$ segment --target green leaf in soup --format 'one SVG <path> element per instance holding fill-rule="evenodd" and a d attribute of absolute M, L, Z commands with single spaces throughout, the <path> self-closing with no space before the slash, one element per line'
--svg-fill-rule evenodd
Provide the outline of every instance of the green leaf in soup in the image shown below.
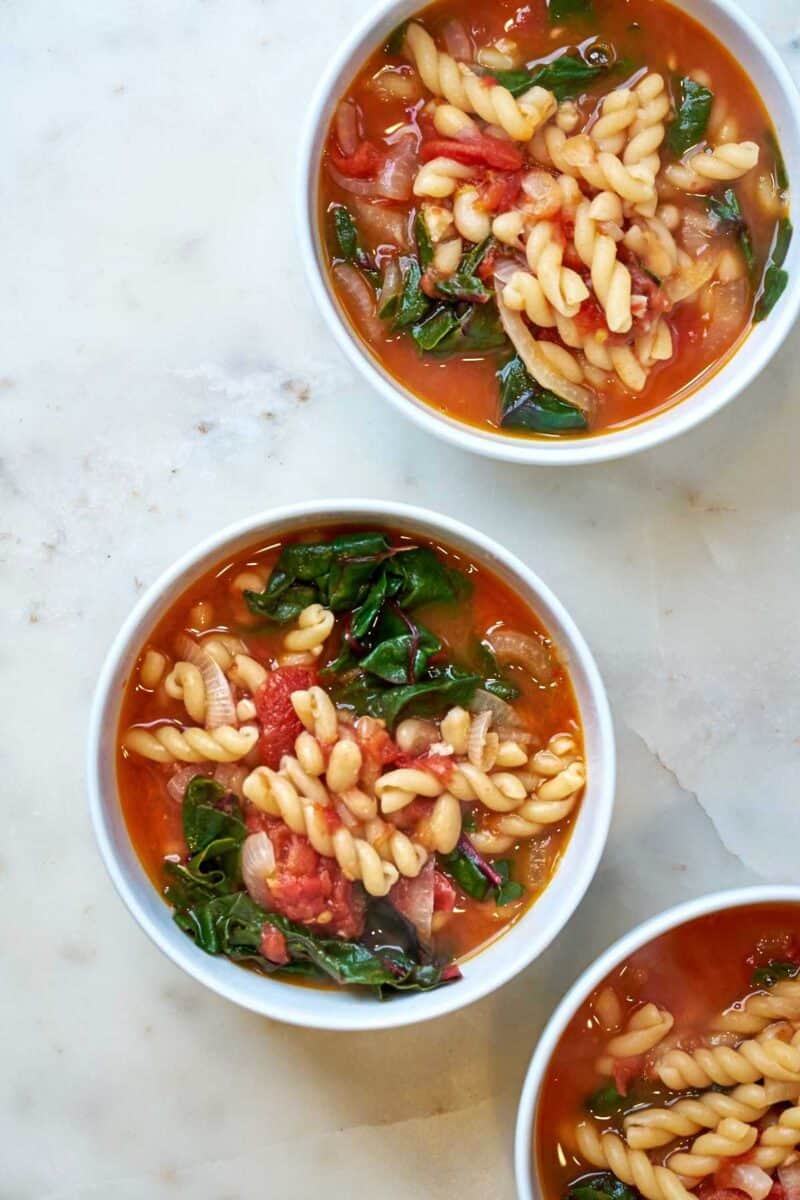
<path fill-rule="evenodd" d="M 355 603 L 359 593 L 378 568 L 390 544 L 384 534 L 367 531 L 340 535 L 324 543 L 294 543 L 284 547 L 262 593 L 244 592 L 246 603 L 254 614 L 282 623 L 295 619 L 307 604 L 321 601 L 332 606 L 338 611 Z"/>
<path fill-rule="evenodd" d="M 497 372 L 500 385 L 501 401 L 500 410 L 501 416 L 500 423 L 503 428 L 516 428 L 534 432 L 556 434 L 575 431 L 585 431 L 588 426 L 585 414 L 579 409 L 567 403 L 537 384 L 528 372 L 519 356 L 516 355 Z"/>
<path fill-rule="evenodd" d="M 754 987 L 771 987 L 780 980 L 797 978 L 800 973 L 800 963 L 780 960 L 772 960 L 764 966 L 756 968 L 753 972 L 751 982 Z"/>
<path fill-rule="evenodd" d="M 358 609 L 354 610 L 349 633 L 358 641 L 364 638 L 377 621 L 387 596 L 387 575 L 384 568 L 375 578 L 365 599 Z"/>
<path fill-rule="evenodd" d="M 393 582 L 392 593 L 401 608 L 410 609 L 429 603 L 453 603 L 457 597 L 453 571 L 446 567 L 435 553 L 427 547 L 417 547 L 397 554 L 387 562 L 387 573 Z"/>
<path fill-rule="evenodd" d="M 789 277 L 785 270 L 770 265 L 766 272 L 762 292 L 756 305 L 753 319 L 755 324 L 765 319 L 771 312 L 783 293 L 788 283 Z"/>
<path fill-rule="evenodd" d="M 377 301 L 377 314 L 380 319 L 385 320 L 392 318 L 396 314 L 400 299 L 402 288 L 402 276 L 400 267 L 396 259 L 390 258 L 383 269 Z"/>
<path fill-rule="evenodd" d="M 772 265 L 779 268 L 783 266 L 787 255 L 793 234 L 793 227 L 789 217 L 784 217 L 779 222 L 772 253 Z"/>
<path fill-rule="evenodd" d="M 382 617 L 375 634 L 378 644 L 360 661 L 361 668 L 394 685 L 408 684 L 417 682 L 427 667 L 430 658 L 441 650 L 441 642 L 428 630 L 421 626 L 413 626 L 413 633 L 402 619 L 387 611 Z"/>
<path fill-rule="evenodd" d="M 259 593 L 249 590 L 244 591 L 243 596 L 250 611 L 255 615 L 280 624 L 288 623 L 295 620 L 303 609 L 318 601 L 319 594 L 316 588 L 310 585 L 297 585 L 289 588 L 280 595 L 271 597 L 265 592 Z"/>
<path fill-rule="evenodd" d="M 414 234 L 420 266 L 424 272 L 431 265 L 434 255 L 434 249 L 422 211 L 418 211 L 414 223 Z"/>
<path fill-rule="evenodd" d="M 714 97 L 710 90 L 690 77 L 682 77 L 677 84 L 677 113 L 667 128 L 666 143 L 668 148 L 676 158 L 681 158 L 691 149 L 704 141 Z"/>
<path fill-rule="evenodd" d="M 486 897 L 489 890 L 489 881 L 472 860 L 456 849 L 449 853 L 438 857 L 438 861 L 444 872 L 452 878 L 468 896 L 482 902 Z"/>
<path fill-rule="evenodd" d="M 617 1178 L 610 1172 L 604 1172 L 590 1176 L 586 1176 L 577 1183 L 570 1185 L 565 1194 L 564 1200 L 641 1200 L 639 1192 L 634 1188 L 627 1185 Z"/>
<path fill-rule="evenodd" d="M 479 676 L 467 674 L 450 663 L 446 666 L 429 669 L 427 679 L 418 683 L 393 687 L 365 672 L 351 682 L 334 690 L 334 700 L 343 706 L 352 708 L 358 714 L 379 717 L 392 729 L 400 715 L 438 716 L 454 705 L 468 706 L 481 680 Z"/>
<path fill-rule="evenodd" d="M 741 250 L 749 273 L 752 277 L 755 267 L 755 256 L 753 248 L 752 239 L 748 226 L 744 219 L 738 197 L 733 188 L 728 188 L 721 197 L 710 196 L 706 200 L 706 205 L 709 211 L 713 215 L 720 226 L 729 228 L 737 232 Z"/>
<path fill-rule="evenodd" d="M 494 299 L 484 304 L 470 305 L 458 320 L 456 326 L 436 344 L 433 353 L 438 357 L 488 352 L 507 347 L 508 339 L 502 327 Z"/>
<path fill-rule="evenodd" d="M 488 644 L 476 636 L 472 640 L 469 649 L 467 659 L 469 667 L 484 677 L 481 685 L 483 689 L 508 702 L 512 701 L 520 695 L 520 689 L 503 677 L 498 666 L 495 656 Z"/>
<path fill-rule="evenodd" d="M 384 53 L 396 56 L 402 53 L 409 21 L 404 21 L 391 32 L 384 45 Z"/>
<path fill-rule="evenodd" d="M 336 254 L 335 256 L 365 269 L 369 269 L 372 264 L 369 256 L 361 246 L 357 226 L 354 218 L 347 207 L 342 204 L 336 204 L 331 210 L 331 217 Z"/>
<path fill-rule="evenodd" d="M 595 1116 L 608 1117 L 620 1111 L 625 1104 L 625 1099 L 612 1082 L 598 1089 L 586 1099 L 586 1109 Z"/>
<path fill-rule="evenodd" d="M 227 810 L 220 806 L 226 795 L 225 789 L 220 783 L 205 776 L 194 776 L 185 790 L 182 808 L 182 820 L 184 836 L 191 855 L 203 851 L 220 838 L 243 841 L 246 834 L 246 828 L 240 818 L 238 805 L 229 805 Z"/>
<path fill-rule="evenodd" d="M 776 180 L 780 189 L 784 192 L 789 186 L 789 177 L 782 151 L 776 135 L 772 129 L 766 131 L 765 137 L 773 153 Z"/>
<path fill-rule="evenodd" d="M 495 860 L 492 864 L 493 868 L 501 877 L 503 881 L 500 887 L 496 888 L 494 899 L 496 906 L 502 907 L 521 898 L 525 892 L 524 886 L 510 878 L 511 864 L 508 860 Z"/>
<path fill-rule="evenodd" d="M 490 235 L 472 247 L 472 249 L 463 255 L 459 268 L 459 274 L 466 276 L 473 276 L 476 272 L 494 241 L 493 237 Z"/>
<path fill-rule="evenodd" d="M 548 15 L 551 24 L 559 24 L 576 17 L 587 17 L 593 14 L 591 0 L 549 0 L 548 7 Z"/>
<path fill-rule="evenodd" d="M 540 86 L 554 93 L 557 100 L 574 99 L 580 96 L 599 78 L 610 70 L 610 65 L 592 65 L 573 52 L 566 52 L 550 62 L 526 69 L 491 71 L 492 77 L 515 96 L 519 96 L 534 86 Z"/>
<path fill-rule="evenodd" d="M 416 259 L 408 259 L 403 274 L 403 287 L 394 321 L 394 329 L 404 329 L 420 322 L 428 312 L 431 306 L 431 302 L 422 290 L 421 285 L 422 272 Z"/>
<path fill-rule="evenodd" d="M 460 321 L 453 308 L 446 305 L 440 305 L 422 322 L 413 326 L 411 330 L 411 335 L 418 348 L 425 353 L 437 348 L 444 339 L 460 328 Z"/>
<path fill-rule="evenodd" d="M 487 288 L 477 276 L 464 274 L 458 272 L 447 279 L 436 282 L 436 289 L 439 294 L 450 300 L 479 303 L 488 299 L 490 294 Z"/>

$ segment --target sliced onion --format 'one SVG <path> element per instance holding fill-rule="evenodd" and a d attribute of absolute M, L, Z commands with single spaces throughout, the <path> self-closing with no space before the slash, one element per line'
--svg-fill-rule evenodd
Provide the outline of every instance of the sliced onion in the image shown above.
<path fill-rule="evenodd" d="M 340 290 L 351 303 L 356 322 L 361 332 L 369 341 L 381 343 L 385 335 L 384 328 L 376 313 L 374 296 L 366 281 L 352 264 L 340 263 L 334 267 L 333 274 Z"/>
<path fill-rule="evenodd" d="M 713 278 L 717 267 L 719 255 L 710 251 L 682 268 L 663 285 L 669 299 L 673 305 L 695 294 Z"/>
<path fill-rule="evenodd" d="M 262 908 L 269 908 L 271 904 L 271 893 L 266 880 L 275 872 L 275 858 L 273 846 L 266 832 L 259 832 L 248 835 L 242 846 L 241 859 L 242 878 L 250 898 Z"/>
<path fill-rule="evenodd" d="M 176 640 L 176 649 L 181 659 L 189 662 L 200 670 L 205 689 L 206 703 L 205 725 L 207 729 L 214 729 L 223 725 L 238 727 L 238 719 L 230 685 L 222 669 L 209 652 L 195 642 L 182 632 Z"/>
<path fill-rule="evenodd" d="M 413 181 L 417 168 L 416 140 L 414 136 L 407 135 L 397 142 L 386 154 L 377 175 L 378 194 L 390 200 L 405 201 L 411 198 Z"/>
<path fill-rule="evenodd" d="M 550 654 L 545 646 L 536 638 L 511 629 L 500 629 L 488 634 L 486 638 L 498 663 L 513 663 L 523 666 L 539 683 L 550 683 L 554 676 L 554 665 Z"/>
<path fill-rule="evenodd" d="M 388 898 L 395 908 L 413 924 L 423 945 L 428 946 L 431 940 L 434 897 L 434 860 L 430 857 L 416 878 L 403 877 L 394 885 L 389 893 Z"/>
<path fill-rule="evenodd" d="M 352 97 L 344 100 L 338 105 L 335 118 L 335 131 L 337 140 L 343 154 L 349 157 L 355 153 L 361 140 L 358 127 L 358 112 L 356 104 Z"/>
<path fill-rule="evenodd" d="M 541 387 L 551 391 L 560 398 L 587 414 L 591 414 L 595 406 L 595 398 L 592 392 L 580 385 L 571 383 L 556 371 L 542 352 L 520 314 L 507 307 L 502 298 L 502 285 L 496 281 L 496 296 L 499 313 L 504 330 L 514 346 L 527 369 Z"/>
<path fill-rule="evenodd" d="M 482 770 L 489 771 L 494 764 L 496 756 L 498 738 L 497 734 L 489 735 L 489 730 L 493 720 L 492 712 L 488 709 L 478 713 L 471 722 L 467 750 L 467 756 L 470 763 Z"/>
<path fill-rule="evenodd" d="M 166 787 L 171 798 L 178 803 L 182 803 L 187 786 L 195 777 L 204 775 L 213 777 L 214 771 L 214 764 L 209 763 L 205 764 L 193 764 L 176 769 L 168 781 Z"/>
<path fill-rule="evenodd" d="M 525 263 L 521 255 L 517 258 L 504 257 L 496 262 L 494 268 L 494 279 L 504 284 L 508 283 L 514 274 L 525 268 Z"/>
<path fill-rule="evenodd" d="M 751 1200 L 764 1200 L 771 1190 L 773 1185 L 773 1180 L 764 1170 L 756 1165 L 748 1163 L 735 1163 L 725 1167 L 724 1172 L 724 1186 L 741 1190 L 751 1197 Z"/>
<path fill-rule="evenodd" d="M 473 61 L 473 48 L 463 22 L 453 17 L 447 21 L 442 30 L 442 39 L 446 52 L 457 60 L 464 62 Z"/>
<path fill-rule="evenodd" d="M 338 170 L 328 157 L 325 161 L 326 170 L 335 183 L 344 190 L 356 195 L 378 198 L 380 194 L 376 181 L 350 177 Z"/>
<path fill-rule="evenodd" d="M 334 802 L 334 809 L 344 825 L 351 830 L 359 827 L 360 822 L 341 800 L 336 799 Z"/>
<path fill-rule="evenodd" d="M 405 124 L 395 129 L 390 133 L 385 135 L 384 140 L 386 144 L 394 145 L 407 137 L 413 137 L 415 149 L 418 149 L 422 139 L 421 134 L 417 126 L 410 124 Z"/>
<path fill-rule="evenodd" d="M 241 798 L 243 794 L 242 787 L 248 772 L 247 768 L 238 763 L 223 763 L 217 765 L 214 771 L 214 779 L 224 787 L 227 792 L 231 792 Z"/>
<path fill-rule="evenodd" d="M 497 696 L 482 689 L 477 689 L 469 706 L 470 711 L 474 713 L 491 712 L 495 729 L 501 737 L 511 736 L 518 738 L 519 733 L 524 727 L 518 715 L 512 706 Z"/>
<path fill-rule="evenodd" d="M 356 199 L 353 204 L 359 229 L 366 240 L 371 246 L 392 245 L 401 251 L 410 248 L 409 222 L 408 213 L 381 203 L 373 203 L 367 200 Z"/>
<path fill-rule="evenodd" d="M 800 1161 L 798 1161 L 786 1166 L 780 1167 L 777 1172 L 779 1180 L 784 1189 L 785 1195 L 785 1200 L 800 1200 Z"/>

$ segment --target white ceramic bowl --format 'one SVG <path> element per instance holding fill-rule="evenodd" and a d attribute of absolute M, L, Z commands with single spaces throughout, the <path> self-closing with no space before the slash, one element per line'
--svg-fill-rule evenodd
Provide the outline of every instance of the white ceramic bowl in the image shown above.
<path fill-rule="evenodd" d="M 253 516 L 216 534 L 185 555 L 142 596 L 113 643 L 101 673 L 91 715 L 88 754 L 88 773 L 91 815 L 101 852 L 114 884 L 135 918 L 160 949 L 193 977 L 221 995 L 259 1013 L 294 1024 L 331 1029 L 376 1029 L 411 1024 L 459 1009 L 500 986 L 533 961 L 557 935 L 579 903 L 594 874 L 605 844 L 613 805 L 615 752 L 611 718 L 602 682 L 588 646 L 560 602 L 527 566 L 487 537 L 455 521 L 423 509 L 394 503 L 344 500 L 306 503 Z M 130 841 L 118 798 L 115 763 L 116 734 L 124 686 L 141 648 L 156 622 L 190 583 L 215 564 L 258 542 L 269 542 L 277 536 L 327 521 L 384 524 L 394 529 L 437 538 L 487 566 L 508 583 L 536 610 L 550 633 L 571 676 L 583 726 L 588 774 L 586 791 L 567 850 L 549 887 L 528 913 L 492 945 L 463 964 L 463 980 L 433 992 L 403 995 L 383 1003 L 347 989 L 303 988 L 259 975 L 203 952 L 173 923 L 171 912 L 149 880 Z"/>
<path fill-rule="evenodd" d="M 754 904 L 781 902 L 794 902 L 800 905 L 800 885 L 772 886 L 764 885 L 719 892 L 682 903 L 648 919 L 618 940 L 589 968 L 581 975 L 556 1009 L 545 1028 L 535 1050 L 525 1080 L 518 1110 L 515 1137 L 515 1172 L 519 1200 L 542 1200 L 542 1191 L 534 1175 L 535 1133 L 538 1100 L 550 1060 L 562 1034 L 580 1006 L 601 982 L 605 976 L 638 949 L 668 931 L 707 914 Z"/>
<path fill-rule="evenodd" d="M 620 457 L 658 445 L 694 427 L 728 403 L 755 379 L 784 341 L 800 309 L 800 233 L 794 237 L 785 266 L 789 274 L 788 288 L 768 319 L 755 327 L 739 350 L 723 367 L 688 398 L 657 415 L 620 430 L 582 439 L 549 440 L 525 439 L 472 427 L 430 407 L 392 377 L 368 351 L 353 329 L 328 280 L 318 218 L 319 162 L 326 133 L 336 103 L 369 54 L 403 21 L 425 6 L 418 0 L 381 0 L 344 42 L 322 78 L 311 103 L 299 157 L 298 219 L 301 248 L 313 294 L 340 348 L 377 391 L 425 430 L 466 450 L 516 463 L 555 465 L 597 462 Z M 672 0 L 715 34 L 747 69 L 771 114 L 783 151 L 794 194 L 800 196 L 800 96 L 774 47 L 753 21 L 731 0 Z"/>

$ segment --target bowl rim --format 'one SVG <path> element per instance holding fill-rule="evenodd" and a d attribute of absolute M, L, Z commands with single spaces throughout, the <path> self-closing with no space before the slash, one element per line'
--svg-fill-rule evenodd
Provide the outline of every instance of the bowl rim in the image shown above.
<path fill-rule="evenodd" d="M 717 891 L 681 902 L 642 921 L 615 941 L 589 966 L 577 978 L 548 1020 L 539 1038 L 527 1070 L 519 1102 L 515 1129 L 514 1162 L 518 1200 L 542 1200 L 537 1171 L 532 1166 L 532 1156 L 535 1144 L 535 1118 L 542 1082 L 558 1040 L 580 1005 L 614 967 L 642 946 L 668 931 L 701 916 L 743 906 L 784 901 L 800 904 L 800 884 L 759 884 Z"/>
<path fill-rule="evenodd" d="M 311 500 L 266 510 L 238 520 L 201 540 L 164 570 L 136 602 L 111 643 L 98 678 L 90 712 L 86 763 L 91 823 L 108 875 L 129 911 L 146 934 L 170 960 L 212 991 L 250 1010 L 289 1024 L 333 1030 L 369 1030 L 414 1024 L 461 1009 L 491 993 L 532 963 L 562 931 L 583 897 L 597 869 L 606 844 L 615 795 L 616 751 L 611 713 L 605 688 L 590 648 L 562 602 L 528 565 L 487 535 L 465 523 L 423 507 L 385 500 L 326 499 Z M 116 782 L 111 795 L 104 795 L 103 766 L 107 761 L 103 750 L 104 712 L 114 700 L 124 662 L 134 646 L 139 626 L 174 588 L 187 585 L 199 562 L 247 536 L 255 540 L 301 518 L 313 523 L 338 518 L 346 521 L 363 518 L 390 524 L 395 520 L 410 526 L 428 524 L 457 546 L 474 547 L 489 562 L 496 560 L 552 612 L 561 629 L 560 642 L 574 659 L 573 674 L 579 670 L 585 679 L 584 724 L 590 716 L 595 728 L 599 754 L 593 773 L 596 783 L 591 812 L 582 807 L 587 823 L 588 849 L 570 877 L 570 889 L 552 923 L 534 933 L 509 962 L 494 970 L 465 977 L 459 985 L 419 994 L 425 1002 L 411 1008 L 401 1003 L 361 1004 L 339 1011 L 323 1002 L 315 1015 L 293 1012 L 291 985 L 272 996 L 267 988 L 256 998 L 244 996 L 237 980 L 221 979 L 220 960 L 197 949 L 188 937 L 173 945 L 162 931 L 171 924 L 168 906 L 164 905 L 164 919 L 152 917 L 140 896 L 144 894 L 141 881 L 133 878 L 115 850 L 110 814 L 120 807 Z M 320 997 L 338 993 L 320 989 Z"/>
<path fill-rule="evenodd" d="M 338 308 L 325 277 L 325 269 L 318 248 L 320 240 L 316 216 L 317 158 L 315 143 L 325 115 L 325 109 L 340 76 L 375 29 L 393 9 L 408 10 L 407 17 L 425 7 L 416 0 L 378 0 L 341 43 L 322 74 L 310 101 L 300 141 L 296 178 L 296 215 L 301 253 L 310 290 L 336 343 L 356 370 L 397 409 L 426 432 L 460 448 L 493 459 L 527 465 L 558 466 L 597 463 L 617 459 L 652 448 L 690 431 L 734 400 L 772 360 L 792 328 L 800 310 L 800 270 L 790 272 L 789 283 L 779 305 L 762 327 L 765 331 L 757 353 L 743 353 L 750 342 L 753 327 L 721 367 L 687 397 L 620 430 L 598 434 L 584 440 L 550 441 L 509 436 L 473 427 L 431 407 L 380 368 Z M 772 41 L 734 0 L 704 0 L 735 24 L 760 54 L 786 102 L 792 128 L 782 140 L 793 193 L 796 189 L 800 144 L 800 93 Z M 721 371 L 728 369 L 735 360 L 738 368 L 720 388 L 715 386 Z"/>

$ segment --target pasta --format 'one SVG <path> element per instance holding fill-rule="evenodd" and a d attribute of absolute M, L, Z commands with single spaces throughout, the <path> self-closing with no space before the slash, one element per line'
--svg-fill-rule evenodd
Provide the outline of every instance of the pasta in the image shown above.
<path fill-rule="evenodd" d="M 626 0 L 625 5 L 571 5 L 550 23 L 556 4 L 519 5 L 513 17 L 513 39 L 491 0 L 439 0 L 392 35 L 358 71 L 333 114 L 321 156 L 322 231 L 336 292 L 352 325 L 382 369 L 426 403 L 458 420 L 513 436 L 566 438 L 619 429 L 685 398 L 737 349 L 752 324 L 766 317 L 787 284 L 782 264 L 791 233 L 788 190 L 768 113 L 744 72 L 685 11 L 674 12 L 661 0 Z"/>
<path fill-rule="evenodd" d="M 731 906 L 675 926 L 621 960 L 574 1013 L 553 1052 L 538 1102 L 539 1176 L 543 1200 L 582 1200 L 580 1188 L 622 1200 L 668 1196 L 706 1200 L 779 1200 L 800 1158 L 800 1021 L 795 1012 L 800 972 L 797 901 Z M 719 1012 L 719 989 L 744 998 Z"/>
<path fill-rule="evenodd" d="M 404 990 L 440 986 L 459 977 L 458 960 L 510 926 L 541 891 L 557 861 L 533 874 L 522 841 L 537 837 L 544 823 L 503 837 L 503 858 L 468 841 L 491 836 L 492 822 L 530 802 L 549 807 L 548 853 L 565 842 L 586 781 L 580 729 L 569 681 L 535 615 L 506 584 L 438 543 L 382 531 L 327 528 L 304 533 L 210 570 L 158 625 L 127 688 L 119 732 L 121 797 L 149 872 L 173 907 L 178 925 L 208 953 L 220 954 L 264 972 L 308 973 L 344 984 Z M 450 662 L 449 646 L 468 629 L 476 645 L 490 635 L 498 651 L 473 650 L 475 664 Z M 478 609 L 464 603 L 463 572 L 471 573 Z M 197 608 L 213 612 L 214 628 L 196 633 Z M 557 729 L 540 751 L 531 723 Z M 405 714 L 419 694 L 425 698 L 426 718 Z M 484 682 L 510 695 L 502 702 L 481 686 Z M 157 659 L 144 679 L 141 669 L 150 650 Z M 541 704 L 541 679 L 547 679 L 547 704 Z M 575 785 L 564 805 L 565 777 Z M 419 624 L 416 611 L 425 602 L 425 625 Z"/>

